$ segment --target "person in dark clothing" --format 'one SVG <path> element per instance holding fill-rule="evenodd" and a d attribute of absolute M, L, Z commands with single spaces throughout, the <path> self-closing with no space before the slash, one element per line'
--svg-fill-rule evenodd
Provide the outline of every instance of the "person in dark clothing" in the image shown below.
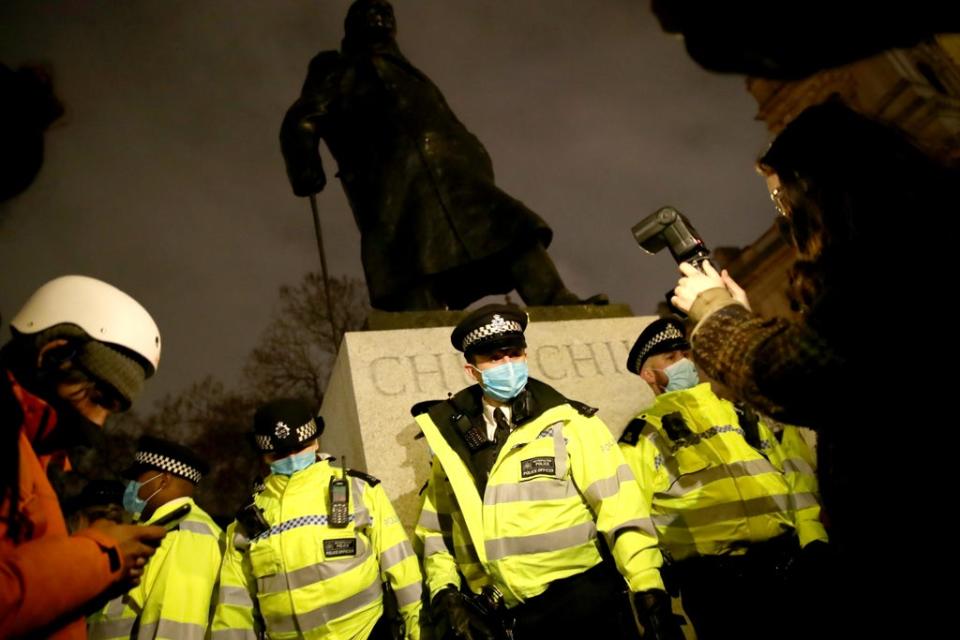
<path fill-rule="evenodd" d="M 484 146 L 456 117 L 438 88 L 403 56 L 395 40 L 396 23 L 391 5 L 384 0 L 357 0 L 348 11 L 341 51 L 322 51 L 312 61 L 299 99 L 288 109 L 279 134 L 290 182 L 297 197 L 310 196 L 324 189 L 326 181 L 317 145 L 323 138 L 338 165 L 340 179 L 361 234 L 362 261 L 373 307 L 383 310 L 461 309 L 486 295 L 517 291 L 528 305 L 578 304 L 584 302 L 566 288 L 546 250 L 553 233 L 541 217 L 496 187 L 491 160 Z M 586 302 L 604 304 L 606 296 L 595 296 Z"/>
<path fill-rule="evenodd" d="M 44 68 L 27 66 L 14 70 L 0 63 L 0 140 L 4 141 L 0 148 L 0 202 L 13 198 L 29 187 L 39 172 L 44 161 L 44 132 L 63 115 L 64 108 L 54 93 L 49 72 Z"/>
<path fill-rule="evenodd" d="M 909 8 L 897 3 L 882 5 L 872 1 L 854 0 L 838 3 L 827 0 L 797 0 L 771 3 L 765 0 L 736 0 L 732 2 L 717 2 L 713 0 L 651 0 L 651 7 L 665 32 L 682 36 L 688 55 L 708 70 L 784 80 L 800 79 L 818 71 L 850 63 L 895 48 L 912 47 L 938 34 L 960 32 L 960 14 L 953 5 L 937 0 L 922 0 L 911 2 Z M 870 29 L 863 28 L 864 20 L 870 20 Z"/>
<path fill-rule="evenodd" d="M 922 350 L 926 321 L 915 331 L 893 315 L 909 305 L 939 300 L 950 254 L 946 236 L 956 204 L 957 173 L 934 162 L 894 129 L 856 113 L 837 100 L 808 108 L 784 129 L 759 162 L 775 201 L 787 221 L 799 257 L 791 272 L 793 298 L 801 313 L 800 320 L 760 318 L 749 310 L 736 283 L 706 265 L 704 274 L 685 264 L 672 301 L 696 323 L 691 339 L 696 364 L 742 399 L 774 418 L 815 429 L 818 437 L 818 473 L 827 529 L 837 554 L 838 588 L 844 596 L 855 593 L 883 599 L 891 585 L 917 584 L 917 575 L 898 581 L 898 573 L 916 571 L 916 562 L 897 554 L 898 540 L 907 533 L 894 525 L 909 504 L 912 513 L 935 514 L 938 507 L 923 508 L 923 498 L 932 494 L 911 489 L 937 486 L 942 466 L 908 443 L 942 420 L 930 399 L 947 397 L 946 377 L 935 355 L 905 356 L 912 346 Z M 883 395 L 886 381 L 906 380 L 906 388 L 895 382 L 901 392 L 921 391 L 924 397 L 909 403 Z M 901 481 L 891 481 L 882 466 L 900 470 Z M 888 614 L 903 615 L 910 609 L 904 604 Z M 879 617 L 864 608 L 862 620 Z"/>

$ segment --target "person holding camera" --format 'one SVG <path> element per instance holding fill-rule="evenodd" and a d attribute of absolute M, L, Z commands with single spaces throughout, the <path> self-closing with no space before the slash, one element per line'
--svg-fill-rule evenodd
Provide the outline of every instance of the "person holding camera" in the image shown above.
<path fill-rule="evenodd" d="M 102 519 L 69 536 L 61 507 L 46 472 L 55 467 L 68 468 L 65 451 L 72 446 L 89 445 L 110 414 L 127 409 L 160 362 L 160 334 L 154 320 L 136 300 L 105 282 L 82 276 L 62 276 L 39 287 L 10 322 L 13 338 L 0 349 L 0 576 L 0 637 L 86 638 L 85 614 L 113 590 L 125 590 L 139 583 L 146 562 L 166 532 L 161 528 L 119 524 Z"/>
<path fill-rule="evenodd" d="M 672 304 L 687 312 L 695 325 L 691 338 L 694 358 L 703 370 L 760 411 L 776 419 L 813 428 L 817 432 L 818 473 L 828 533 L 838 553 L 838 588 L 845 593 L 870 593 L 873 602 L 886 600 L 882 585 L 923 583 L 915 562 L 890 556 L 898 538 L 907 534 L 901 527 L 879 526 L 909 505 L 913 514 L 936 515 L 941 505 L 922 502 L 936 492 L 910 490 L 920 485 L 926 487 L 951 486 L 943 465 L 923 454 L 923 474 L 913 482 L 890 481 L 879 465 L 913 465 L 911 438 L 931 434 L 942 421 L 939 398 L 951 397 L 945 383 L 953 378 L 937 348 L 924 355 L 924 336 L 930 332 L 929 319 L 920 320 L 914 332 L 896 309 L 941 300 L 951 251 L 937 251 L 933 232 L 911 241 L 903 234 L 921 223 L 942 224 L 956 207 L 957 172 L 929 158 L 892 127 L 873 121 L 833 99 L 804 111 L 781 132 L 759 162 L 775 202 L 786 222 L 798 257 L 791 273 L 793 298 L 799 318 L 761 318 L 751 312 L 738 285 L 705 263 L 703 272 L 683 263 Z M 885 388 L 918 390 L 923 397 L 900 409 L 901 399 L 884 393 Z M 896 617 L 917 619 L 901 613 L 923 605 L 902 594 Z M 861 620 L 874 618 L 874 611 L 863 607 Z M 885 270 L 880 254 L 886 250 L 890 259 Z"/>
<path fill-rule="evenodd" d="M 318 453 L 318 439 L 325 424 L 302 400 L 277 399 L 260 407 L 254 415 L 254 436 L 257 447 L 271 471 L 263 485 L 228 528 L 226 549 L 221 569 L 219 595 L 212 626 L 213 637 L 326 638 L 391 640 L 420 638 L 422 577 L 412 545 L 378 479 L 357 470 L 332 467 L 332 457 Z"/>
<path fill-rule="evenodd" d="M 528 315 L 513 305 L 486 305 L 468 314 L 452 331 L 451 343 L 466 356 L 465 372 L 478 382 L 415 417 L 434 456 L 416 534 L 422 545 L 427 586 L 440 638 L 567 638 L 571 637 L 636 638 L 638 633 L 628 598 L 632 597 L 647 639 L 682 638 L 659 572 L 661 557 L 648 511 L 643 507 L 638 486 L 610 432 L 591 407 L 569 400 L 551 387 L 528 376 L 525 335 Z"/>
<path fill-rule="evenodd" d="M 640 486 L 644 507 L 651 511 L 667 566 L 664 572 L 667 587 L 681 598 L 698 638 L 761 638 L 792 633 L 783 627 L 783 602 L 795 612 L 809 618 L 817 609 L 813 592 L 804 588 L 802 577 L 826 555 L 827 534 L 819 520 L 820 508 L 805 459 L 789 454 L 771 430 L 755 413 L 716 396 L 707 382 L 702 383 L 691 359 L 682 321 L 666 317 L 650 323 L 635 341 L 626 362 L 627 369 L 647 381 L 657 400 L 627 425 L 619 445 Z M 798 614 L 790 625 L 798 626 Z"/>
<path fill-rule="evenodd" d="M 222 529 L 193 501 L 194 490 L 210 467 L 189 448 L 174 442 L 144 435 L 139 440 L 133 462 L 123 475 L 128 481 L 122 500 L 124 509 L 138 522 L 167 528 L 168 532 L 156 553 L 146 565 L 141 583 L 127 593 L 112 600 L 99 612 L 87 620 L 90 637 L 100 640 L 135 638 L 203 638 L 210 623 L 210 604 L 216 587 L 222 555 Z"/>

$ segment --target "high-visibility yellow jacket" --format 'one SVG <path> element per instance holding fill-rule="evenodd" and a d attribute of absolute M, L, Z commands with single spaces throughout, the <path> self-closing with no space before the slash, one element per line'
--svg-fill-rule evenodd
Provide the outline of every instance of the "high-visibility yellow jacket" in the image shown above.
<path fill-rule="evenodd" d="M 212 600 L 215 589 L 222 556 L 222 531 L 208 515 L 188 497 L 173 500 L 157 508 L 146 524 L 153 522 L 185 503 L 191 504 L 191 511 L 164 539 L 145 567 L 140 584 L 127 593 L 109 602 L 104 609 L 88 619 L 88 632 L 91 640 L 123 639 L 134 638 L 138 639 L 203 640 L 209 626 Z"/>
<path fill-rule="evenodd" d="M 254 499 L 271 527 L 261 535 L 251 536 L 236 521 L 228 527 L 226 549 L 221 570 L 219 595 L 213 622 L 213 637 L 225 639 L 256 638 L 259 632 L 270 638 L 320 638 L 339 640 L 367 638 L 383 612 L 383 582 L 388 580 L 396 595 L 408 638 L 419 639 L 422 580 L 417 560 L 405 532 L 383 488 L 375 478 L 351 471 L 349 475 L 349 522 L 345 528 L 329 526 L 330 500 L 329 484 L 332 477 L 343 478 L 343 472 L 324 459 L 290 476 L 272 474 L 265 479 L 265 487 Z"/>
<path fill-rule="evenodd" d="M 820 519 L 819 487 L 815 470 L 816 456 L 803 436 L 799 427 L 781 424 L 782 429 L 773 432 L 780 446 L 772 449 L 771 456 L 777 466 L 782 469 L 795 501 L 795 516 L 797 532 L 801 547 L 814 540 L 827 541 L 827 534 Z M 818 498 L 816 503 L 811 503 L 805 495 L 812 495 Z"/>
<path fill-rule="evenodd" d="M 620 439 L 620 446 L 639 483 L 645 505 L 651 509 L 663 550 L 676 561 L 699 555 L 744 554 L 748 543 L 763 541 L 796 529 L 801 545 L 828 538 L 820 520 L 816 481 L 800 453 L 786 450 L 762 421 L 738 415 L 733 404 L 716 396 L 707 382 L 692 388 L 658 395 L 655 404 L 632 421 Z"/>
<path fill-rule="evenodd" d="M 608 428 L 583 405 L 575 407 L 549 386 L 531 379 L 526 390 L 534 400 L 534 408 L 524 417 L 515 407 L 512 418 L 520 425 L 512 430 L 490 470 L 482 496 L 475 478 L 476 470 L 465 439 L 457 432 L 456 419 L 459 414 L 483 421 L 480 386 L 471 387 L 416 418 L 434 454 L 432 470 L 416 532 L 423 545 L 426 579 L 431 598 L 447 584 L 459 585 L 458 568 L 473 591 L 490 582 L 504 594 L 508 606 L 512 607 L 544 592 L 551 582 L 581 573 L 601 562 L 598 533 L 603 535 L 617 566 L 634 592 L 663 587 L 659 572 L 661 558 L 649 513 L 643 509 L 639 489 Z"/>

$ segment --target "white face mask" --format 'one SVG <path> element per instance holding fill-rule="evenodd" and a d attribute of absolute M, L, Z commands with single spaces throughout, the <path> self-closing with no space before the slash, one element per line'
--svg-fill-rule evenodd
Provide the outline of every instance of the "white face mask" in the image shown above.
<path fill-rule="evenodd" d="M 658 369 L 668 377 L 668 383 L 664 388 L 665 392 L 669 392 L 687 389 L 691 388 L 699 384 L 699 378 L 697 370 L 693 362 L 686 358 L 682 358 L 664 369 Z"/>
<path fill-rule="evenodd" d="M 494 399 L 502 402 L 506 402 L 517 396 L 524 388 L 528 380 L 528 364 L 525 360 L 514 360 L 483 370 L 474 367 L 481 375 L 484 393 Z"/>
<path fill-rule="evenodd" d="M 137 520 L 146 508 L 147 504 L 163 487 L 159 488 L 151 494 L 148 498 L 144 499 L 139 497 L 139 492 L 142 487 L 161 477 L 163 475 L 158 473 L 157 475 L 142 483 L 132 480 L 127 483 L 123 497 L 123 505 L 125 510 L 129 513 Z"/>

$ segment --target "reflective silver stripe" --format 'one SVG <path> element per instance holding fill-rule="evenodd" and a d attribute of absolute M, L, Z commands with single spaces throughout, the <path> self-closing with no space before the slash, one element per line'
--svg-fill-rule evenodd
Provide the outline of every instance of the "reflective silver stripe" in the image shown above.
<path fill-rule="evenodd" d="M 625 531 L 630 530 L 639 530 L 655 537 L 657 535 L 652 518 L 642 518 L 627 521 L 618 525 L 610 530 L 607 535 L 615 542 L 618 536 Z"/>
<path fill-rule="evenodd" d="M 113 599 L 109 602 L 105 612 L 107 617 L 111 618 L 115 618 L 121 615 L 125 605 L 124 601 L 125 595 L 121 595 Z"/>
<path fill-rule="evenodd" d="M 570 498 L 578 495 L 575 484 L 566 480 L 542 479 L 525 482 L 491 485 L 487 486 L 483 500 L 486 506 L 515 502 L 553 500 L 560 500 Z"/>
<path fill-rule="evenodd" d="M 307 633 L 336 619 L 374 603 L 381 598 L 382 588 L 378 577 L 374 582 L 362 591 L 345 599 L 296 616 L 296 620 L 291 616 L 267 617 L 267 627 L 268 633 L 285 633 L 294 632 Z"/>
<path fill-rule="evenodd" d="M 448 532 L 452 530 L 453 526 L 453 518 L 451 514 L 447 513 L 435 512 L 424 509 L 422 509 L 418 524 L 420 526 L 431 531 L 443 531 Z"/>
<path fill-rule="evenodd" d="M 213 640 L 258 640 L 258 637 L 254 630 L 250 629 L 225 629 L 221 630 L 214 630 L 212 633 Z"/>
<path fill-rule="evenodd" d="M 658 494 L 673 497 L 680 497 L 717 480 L 730 477 L 736 478 L 741 477 L 761 475 L 765 473 L 775 473 L 779 476 L 780 472 L 765 459 L 750 460 L 732 463 L 715 467 L 711 467 L 688 474 L 680 476 L 672 486 L 666 491 Z"/>
<path fill-rule="evenodd" d="M 89 636 L 90 640 L 105 640 L 117 638 L 129 638 L 136 620 L 134 617 L 112 620 L 104 620 L 98 621 L 90 625 L 89 632 Z"/>
<path fill-rule="evenodd" d="M 414 555 L 413 550 L 410 544 L 407 540 L 403 540 L 392 547 L 381 553 L 379 559 L 381 570 L 385 570 L 390 568 L 401 562 L 406 558 Z"/>
<path fill-rule="evenodd" d="M 219 587 L 218 603 L 227 605 L 246 606 L 252 606 L 253 602 L 249 593 L 244 587 L 226 586 Z"/>
<path fill-rule="evenodd" d="M 418 525 L 426 529 L 433 531 L 441 531 L 441 526 L 439 514 L 423 508 L 418 521 Z"/>
<path fill-rule="evenodd" d="M 415 583 L 399 589 L 394 590 L 397 599 L 398 607 L 402 608 L 420 601 L 422 594 L 422 585 L 419 581 Z"/>
<path fill-rule="evenodd" d="M 595 505 L 604 499 L 614 495 L 619 492 L 620 484 L 636 480 L 628 465 L 624 464 L 618 467 L 615 475 L 596 481 L 586 488 L 585 493 L 591 505 Z"/>
<path fill-rule="evenodd" d="M 355 527 L 358 528 L 371 524 L 371 518 L 368 510 L 364 507 L 359 507 L 353 515 L 353 522 Z"/>
<path fill-rule="evenodd" d="M 565 422 L 559 421 L 550 426 L 553 432 L 554 454 L 555 452 L 556 477 L 561 478 L 565 477 L 567 473 L 568 459 L 565 440 L 563 434 L 563 429 Z"/>
<path fill-rule="evenodd" d="M 654 515 L 652 519 L 657 526 L 676 526 L 695 527 L 738 518 L 757 516 L 773 513 L 783 513 L 790 510 L 792 500 L 787 495 L 775 495 L 756 498 L 745 501 L 738 501 L 696 509 L 682 509 L 672 513 L 661 515 Z"/>
<path fill-rule="evenodd" d="M 425 538 L 424 543 L 424 553 L 426 557 L 437 553 L 443 553 L 452 554 L 442 535 L 432 535 Z"/>
<path fill-rule="evenodd" d="M 156 622 L 140 626 L 137 635 L 138 640 L 151 640 L 156 637 L 169 638 L 180 640 L 203 640 L 205 633 L 205 625 L 175 621 L 165 618 L 161 618 Z"/>
<path fill-rule="evenodd" d="M 514 555 L 521 555 L 569 548 L 596 539 L 596 529 L 595 522 L 591 520 L 562 530 L 541 534 L 518 537 L 508 537 L 485 541 L 485 546 L 488 560 L 493 561 Z"/>
<path fill-rule="evenodd" d="M 815 476 L 816 472 L 807 461 L 800 458 L 790 458 L 784 461 L 784 468 L 786 472 L 795 472 L 804 475 L 811 476 Z"/>
<path fill-rule="evenodd" d="M 367 483 L 361 479 L 350 476 L 352 486 L 351 488 L 354 494 L 355 505 L 359 505 L 367 485 Z"/>
<path fill-rule="evenodd" d="M 812 507 L 819 506 L 819 502 L 815 494 L 808 492 L 802 492 L 804 493 L 790 494 L 792 510 L 800 510 Z"/>
<path fill-rule="evenodd" d="M 658 453 L 655 459 L 655 466 L 658 470 L 661 466 L 665 466 L 671 483 L 681 476 L 678 464 L 670 450 L 669 444 L 665 442 L 663 437 L 652 424 L 646 423 L 641 435 L 651 442 L 656 448 Z"/>
<path fill-rule="evenodd" d="M 203 522 L 195 521 L 182 521 L 179 526 L 179 529 L 199 534 L 217 537 L 216 535 L 209 525 Z"/>
<path fill-rule="evenodd" d="M 669 443 L 665 442 L 665 439 L 655 427 L 651 423 L 647 423 L 644 427 L 641 433 L 641 436 L 649 440 L 657 449 L 660 454 L 665 458 L 672 456 Z"/>
<path fill-rule="evenodd" d="M 259 594 L 267 594 L 291 590 L 299 588 L 334 577 L 366 562 L 370 555 L 370 549 L 364 542 L 362 538 L 357 537 L 358 551 L 358 556 L 316 563 L 290 572 L 266 576 L 257 580 Z"/>

